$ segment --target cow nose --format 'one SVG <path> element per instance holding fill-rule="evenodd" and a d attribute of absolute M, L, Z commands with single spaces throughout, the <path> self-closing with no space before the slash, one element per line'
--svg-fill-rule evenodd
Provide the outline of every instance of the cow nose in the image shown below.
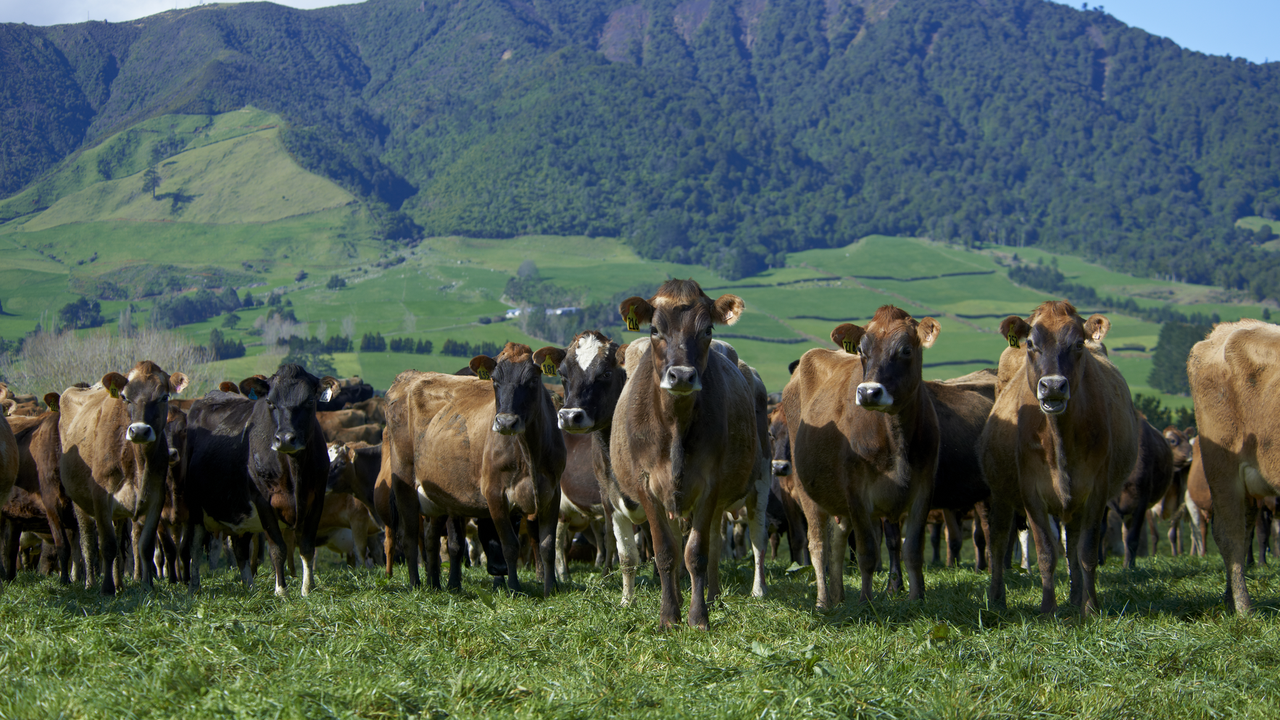
<path fill-rule="evenodd" d="M 1069 395 L 1069 387 L 1067 379 L 1063 376 L 1059 375 L 1051 375 L 1040 378 L 1037 388 L 1037 394 L 1039 399 L 1066 399 Z"/>
<path fill-rule="evenodd" d="M 130 442 L 142 444 L 154 442 L 156 438 L 155 431 L 148 425 L 144 423 L 134 423 L 129 425 L 126 431 L 126 437 Z"/>
<path fill-rule="evenodd" d="M 664 374 L 661 387 L 674 395 L 687 395 L 701 389 L 701 384 L 696 368 L 691 366 L 670 366 Z"/>
<path fill-rule="evenodd" d="M 298 436 L 295 432 L 286 432 L 276 434 L 273 449 L 279 452 L 283 452 L 287 454 L 292 454 L 301 451 L 304 447 Z"/>
<path fill-rule="evenodd" d="M 179 460 L 179 454 L 177 449 L 170 447 L 168 450 L 168 460 L 170 465 L 176 465 Z"/>
<path fill-rule="evenodd" d="M 564 408 L 558 411 L 558 424 L 561 429 L 570 432 L 581 429 L 587 426 L 587 419 L 585 411 L 580 408 Z"/>
<path fill-rule="evenodd" d="M 494 431 L 504 435 L 512 435 L 522 432 L 524 428 L 524 422 L 518 415 L 511 413 L 497 413 L 492 426 Z"/>
<path fill-rule="evenodd" d="M 790 461 L 784 460 L 773 460 L 772 463 L 773 474 L 779 476 L 788 476 L 791 471 L 791 465 Z"/>
<path fill-rule="evenodd" d="M 892 405 L 893 401 L 893 397 L 883 385 L 879 383 L 862 383 L 857 387 L 855 401 L 857 405 L 875 408 Z"/>

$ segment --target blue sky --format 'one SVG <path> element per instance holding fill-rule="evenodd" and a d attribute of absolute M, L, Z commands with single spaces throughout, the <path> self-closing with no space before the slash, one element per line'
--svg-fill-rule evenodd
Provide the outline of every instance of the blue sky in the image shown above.
<path fill-rule="evenodd" d="M 1254 62 L 1280 61 L 1280 0 L 1106 0 L 1089 6 L 1101 5 L 1109 13 L 1125 23 L 1171 39 L 1182 47 L 1210 54 L 1242 57 Z M 40 25 L 82 22 L 88 19 L 122 21 L 197 4 L 191 0 L 0 0 L 0 22 L 23 22 Z M 304 9 L 339 4 L 333 0 L 286 0 L 279 3 Z M 1081 3 L 1065 3 L 1079 9 Z"/>

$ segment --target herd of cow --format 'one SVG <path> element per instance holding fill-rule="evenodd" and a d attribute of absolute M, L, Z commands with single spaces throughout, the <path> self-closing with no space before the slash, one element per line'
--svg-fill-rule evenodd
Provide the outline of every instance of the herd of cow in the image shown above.
<path fill-rule="evenodd" d="M 990 604 L 1005 605 L 1004 574 L 1015 538 L 1034 539 L 1045 613 L 1055 611 L 1054 568 L 1064 547 L 1070 568 L 1070 600 L 1086 614 L 1099 609 L 1095 581 L 1109 512 L 1124 520 L 1124 563 L 1132 565 L 1148 514 L 1189 513 L 1202 553 L 1209 514 L 1227 569 L 1226 601 L 1241 613 L 1251 609 L 1243 573 L 1259 506 L 1280 492 L 1280 430 L 1268 421 L 1276 413 L 1280 327 L 1251 320 L 1219 324 L 1188 359 L 1199 435 L 1170 428 L 1160 433 L 1134 410 L 1127 385 L 1102 344 L 1111 323 L 1099 314 L 1084 320 L 1068 302 L 1045 302 L 1027 318 L 1009 316 L 1000 327 L 1007 344 L 997 368 L 946 381 L 922 380 L 922 353 L 939 339 L 940 323 L 885 305 L 863 326 L 842 323 L 830 335 L 838 350 L 812 349 L 796 362 L 781 397 L 769 397 L 758 374 L 713 334 L 713 326 L 736 323 L 744 302 L 731 294 L 712 301 L 694 281 L 670 280 L 650 299 L 631 297 L 619 309 L 630 331 L 648 327 L 649 336 L 622 346 L 597 332 L 582 332 L 566 349 L 508 344 L 497 357 L 478 356 L 455 375 L 405 370 L 380 399 L 350 397 L 352 386 L 293 365 L 222 387 L 194 401 L 173 399 L 189 381 L 150 362 L 42 398 L 47 408 L 0 385 L 0 498 L 7 497 L 5 574 L 14 578 L 20 531 L 32 533 L 53 548 L 63 583 L 73 574 L 114 594 L 125 568 L 121 548 L 131 547 L 133 575 L 148 587 L 159 573 L 199 589 L 199 553 L 225 535 L 246 585 L 253 583 L 257 538 L 265 537 L 278 594 L 284 594 L 295 545 L 302 561 L 301 594 L 314 590 L 316 546 L 342 537 L 354 558 L 365 559 L 368 539 L 383 530 L 386 569 L 403 556 L 411 586 L 419 585 L 419 551 L 431 586 L 439 587 L 443 536 L 449 561 L 448 588 L 460 588 L 462 568 L 482 547 L 489 573 L 518 592 L 517 568 L 528 545 L 546 594 L 568 575 L 564 554 L 573 531 L 594 529 L 600 554 L 620 560 L 623 604 L 632 602 L 642 547 L 651 554 L 661 586 L 660 627 L 680 623 L 682 572 L 692 579 L 688 624 L 706 629 L 709 605 L 720 593 L 719 562 L 730 518 L 746 516 L 745 542 L 754 554 L 753 596 L 766 593 L 764 563 L 771 529 L 785 524 L 794 560 L 813 561 L 820 609 L 843 602 L 846 545 L 856 552 L 861 600 L 870 600 L 882 540 L 889 548 L 890 590 L 900 591 L 904 564 L 911 599 L 923 596 L 926 525 L 943 521 L 953 546 L 959 545 L 959 518 L 972 513 L 978 568 L 990 570 Z M 564 396 L 550 390 L 543 376 L 558 377 Z M 362 403 L 337 412 L 343 394 Z"/>

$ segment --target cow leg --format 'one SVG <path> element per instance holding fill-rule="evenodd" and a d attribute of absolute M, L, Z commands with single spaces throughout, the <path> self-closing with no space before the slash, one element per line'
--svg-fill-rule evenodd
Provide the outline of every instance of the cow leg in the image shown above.
<path fill-rule="evenodd" d="M 500 495 L 495 495 L 487 499 L 490 513 L 502 547 L 502 552 L 506 566 L 507 587 L 514 595 L 522 592 L 518 577 L 518 573 L 520 549 L 520 539 L 513 525 L 510 514 L 510 510 L 504 497 Z"/>
<path fill-rule="evenodd" d="M 1251 613 L 1252 604 L 1245 580 L 1246 555 L 1251 544 L 1248 533 L 1248 520 L 1253 504 L 1244 493 L 1246 469 L 1226 450 L 1202 437 L 1200 443 L 1204 471 L 1209 483 L 1213 504 L 1212 531 L 1224 561 L 1227 582 L 1224 597 L 1227 606 L 1242 615 Z"/>
<path fill-rule="evenodd" d="M 680 554 L 680 528 L 665 514 L 665 509 L 647 494 L 642 499 L 653 540 L 655 565 L 661 587 L 660 630 L 674 629 L 678 624 L 682 601 L 679 579 L 681 561 L 676 558 Z M 689 621 L 694 624 L 695 616 L 691 610 Z M 702 550 L 702 562 L 706 561 L 706 551 Z M 690 573 L 697 572 L 696 566 L 690 566 Z M 701 611 L 705 617 L 705 600 Z M 706 537 L 701 536 L 699 542 L 706 542 Z"/>
<path fill-rule="evenodd" d="M 722 590 L 720 578 L 721 544 L 718 538 L 713 537 L 709 539 L 707 544 L 708 552 L 707 581 L 707 607 L 713 606 L 718 599 Z M 720 532 L 722 526 L 718 523 L 713 523 L 713 531 Z M 686 559 L 685 565 L 687 570 L 692 570 Z M 688 551 L 688 544 L 686 540 L 686 554 Z M 692 571 L 690 575 L 692 589 Z"/>
<path fill-rule="evenodd" d="M 1015 508 L 1013 504 L 1005 500 L 996 499 L 994 494 L 989 504 L 987 535 L 987 542 L 990 576 L 988 600 L 990 606 L 1001 611 L 1007 607 L 1004 574 L 1006 567 L 1006 551 L 1010 544 L 1013 529 Z"/>
<path fill-rule="evenodd" d="M 537 538 L 539 558 L 542 566 L 543 598 L 549 597 L 556 591 L 556 576 L 554 567 L 557 543 L 556 541 L 559 530 L 559 517 L 560 493 L 559 482 L 545 484 L 554 487 L 553 498 L 545 507 L 540 507 L 530 531 Z"/>
<path fill-rule="evenodd" d="M 1041 578 L 1042 595 L 1041 612 L 1046 615 L 1055 613 L 1057 609 L 1056 598 L 1055 572 L 1059 554 L 1058 527 L 1052 523 L 1046 510 L 1036 497 L 1026 504 L 1028 530 L 1034 539 L 1037 556 L 1037 564 Z"/>
<path fill-rule="evenodd" d="M 948 568 L 958 566 L 962 543 L 962 525 L 954 510 L 943 510 L 943 523 L 947 545 L 947 554 L 946 565 Z"/>
<path fill-rule="evenodd" d="M 876 536 L 876 529 L 884 525 L 871 518 L 859 508 L 855 509 L 851 508 L 851 516 L 848 520 L 852 526 L 852 531 L 856 538 L 856 550 L 858 565 L 861 577 L 861 585 L 859 597 L 860 602 L 871 603 L 873 590 L 873 575 L 880 562 L 880 544 Z M 902 589 L 899 569 L 898 584 L 898 590 Z M 891 551 L 891 564 L 895 562 L 892 558 L 896 554 Z M 845 543 L 837 543 L 837 547 L 843 547 Z M 890 578 L 890 588 L 892 591 L 892 577 Z M 843 566 L 843 552 L 840 559 Z M 891 567 L 891 577 L 894 572 Z M 894 532 L 898 531 L 895 525 Z"/>
<path fill-rule="evenodd" d="M 177 545 L 173 536 L 170 528 L 162 528 L 159 534 L 159 538 L 161 543 L 161 547 L 164 557 L 164 569 L 167 581 L 171 584 L 175 584 L 179 581 L 178 572 L 178 560 Z"/>
<path fill-rule="evenodd" d="M 289 540 L 296 536 L 291 533 L 288 539 L 271 511 L 268 500 L 255 498 L 255 503 L 259 504 L 259 517 L 261 517 L 268 551 L 276 579 L 274 591 L 277 597 L 284 597 L 287 592 L 286 563 L 287 559 L 292 557 L 293 548 Z M 308 576 L 309 566 L 304 554 L 303 570 L 304 585 Z"/>
<path fill-rule="evenodd" d="M 399 522 L 399 544 L 405 560 L 410 588 L 417 588 L 421 584 L 418 566 L 418 539 L 421 534 L 421 515 L 419 501 L 414 487 L 397 475 L 393 475 L 392 486 Z M 387 564 L 389 578 L 391 574 L 392 553 L 388 553 Z"/>
<path fill-rule="evenodd" d="M 902 551 L 905 562 L 909 587 L 908 600 L 921 600 L 925 593 L 925 584 L 923 572 L 924 560 L 924 535 L 929 509 L 930 490 L 917 493 L 902 529 Z M 928 487 L 927 482 L 934 476 L 931 468 L 920 487 Z"/>
<path fill-rule="evenodd" d="M 115 563 L 118 550 L 118 545 L 110 508 L 111 498 L 95 490 L 94 507 L 92 515 L 92 526 L 97 529 L 96 537 L 102 577 L 100 593 L 104 595 L 114 595 L 116 590 L 115 571 Z"/>
<path fill-rule="evenodd" d="M 634 598 L 636 573 L 639 565 L 639 553 L 635 537 L 635 526 L 632 520 L 621 511 L 614 511 L 611 516 L 611 523 L 617 545 L 622 578 L 622 594 L 621 605 L 626 606 L 630 605 Z"/>
<path fill-rule="evenodd" d="M 1147 513 L 1141 510 L 1134 512 L 1124 524 L 1124 569 L 1131 569 L 1135 567 Z"/>
<path fill-rule="evenodd" d="M 881 519 L 880 523 L 889 560 L 889 570 L 886 588 L 886 592 L 891 595 L 895 595 L 901 592 L 903 588 L 902 567 L 902 529 L 900 524 Z M 879 548 L 877 547 L 877 560 L 879 560 Z"/>
<path fill-rule="evenodd" d="M 1271 513 L 1269 508 L 1263 505 L 1258 510 L 1255 525 L 1255 534 L 1258 546 L 1258 563 L 1266 566 L 1270 545 Z"/>
<path fill-rule="evenodd" d="M 927 526 L 928 527 L 929 541 L 931 548 L 931 556 L 930 563 L 934 565 L 942 564 L 941 553 L 941 543 L 944 523 L 940 522 L 929 522 Z"/>
<path fill-rule="evenodd" d="M 712 559 L 719 560 L 715 546 L 719 544 L 716 536 L 719 532 L 721 513 L 716 511 L 711 502 L 706 502 L 698 515 L 693 516 L 689 537 L 684 550 L 685 565 L 691 580 L 691 601 L 687 618 L 688 626 L 704 630 L 709 629 L 709 616 L 708 601 L 713 601 L 718 595 L 718 580 L 713 587 L 708 588 L 708 575 Z"/>
<path fill-rule="evenodd" d="M 189 591 L 193 593 L 199 590 L 200 583 L 199 554 L 202 549 L 207 531 L 204 527 L 199 513 L 192 512 L 189 517 L 188 525 L 181 538 L 180 545 L 180 553 L 184 562 L 188 567 L 188 581 Z"/>
<path fill-rule="evenodd" d="M 451 591 L 460 591 L 463 566 L 466 558 L 466 520 L 459 516 L 449 516 L 446 525 L 447 536 L 446 541 L 450 564 L 447 587 Z"/>
<path fill-rule="evenodd" d="M 765 566 L 767 506 L 769 494 L 769 475 L 761 470 L 758 474 L 753 495 L 748 497 L 747 508 L 747 525 L 754 561 L 752 597 L 763 597 L 767 591 Z M 718 563 L 715 571 L 718 577 Z"/>
<path fill-rule="evenodd" d="M 5 581 L 12 582 L 16 577 L 19 549 L 20 529 L 13 520 L 3 519 L 0 523 L 3 529 L 0 533 L 3 537 L 4 561 L 2 570 Z"/>
<path fill-rule="evenodd" d="M 256 553 L 255 544 L 256 537 L 249 533 L 243 533 L 231 536 L 231 549 L 236 569 L 240 572 L 242 581 L 247 590 L 252 590 L 255 575 L 253 557 Z"/>
<path fill-rule="evenodd" d="M 440 572 L 441 568 L 440 547 L 440 538 L 443 533 L 448 532 L 447 527 L 449 520 L 449 516 L 434 516 L 425 521 L 425 533 L 423 537 L 423 551 L 422 555 L 428 586 L 434 590 L 440 590 Z"/>
<path fill-rule="evenodd" d="M 570 583 L 570 576 L 566 557 L 572 534 L 567 523 L 563 519 L 557 524 L 555 540 L 555 557 L 554 561 L 555 571 L 555 576 L 558 582 Z"/>
<path fill-rule="evenodd" d="M 844 546 L 838 545 L 833 548 L 830 544 L 833 533 L 830 516 L 811 501 L 806 501 L 802 505 L 806 523 L 809 554 L 815 571 L 816 595 L 815 608 L 821 611 L 834 609 L 835 604 L 830 592 L 828 572 L 830 564 L 828 552 L 841 555 Z"/>

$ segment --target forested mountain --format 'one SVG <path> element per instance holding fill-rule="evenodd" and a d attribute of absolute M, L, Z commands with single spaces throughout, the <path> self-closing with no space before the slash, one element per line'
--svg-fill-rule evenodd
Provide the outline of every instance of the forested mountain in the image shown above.
<path fill-rule="evenodd" d="M 55 27 L 0 25 L 0 193 L 12 195 L 73 152 L 147 117 L 165 113 L 215 113 L 253 104 L 289 120 L 285 143 L 304 166 L 332 178 L 383 213 L 394 232 L 502 236 L 526 233 L 620 235 L 647 256 L 703 264 L 734 277 L 783 262 L 786 251 L 840 245 L 872 232 L 1044 246 L 1092 257 L 1118 269 L 1280 295 L 1280 257 L 1257 247 L 1255 234 L 1234 227 L 1239 216 L 1280 214 L 1280 63 L 1261 65 L 1186 51 L 1104 14 L 1034 0 L 369 0 L 361 3 L 305 12 L 264 3 L 201 6 L 120 24 L 95 22 Z"/>

